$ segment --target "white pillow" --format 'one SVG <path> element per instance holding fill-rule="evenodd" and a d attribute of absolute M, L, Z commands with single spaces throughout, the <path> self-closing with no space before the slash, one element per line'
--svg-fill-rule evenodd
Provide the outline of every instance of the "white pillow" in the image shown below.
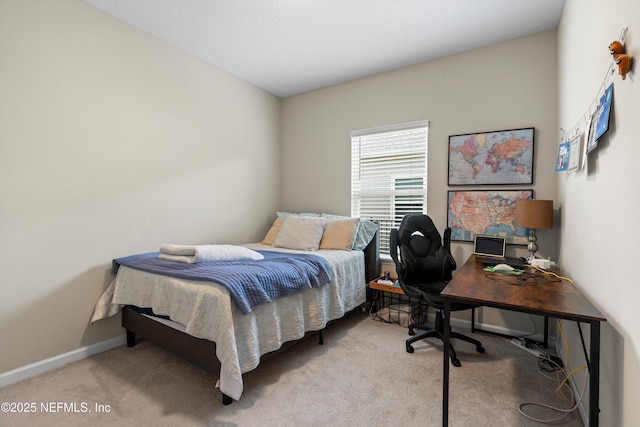
<path fill-rule="evenodd" d="M 309 251 L 318 249 L 324 230 L 325 221 L 321 218 L 299 217 L 286 217 L 284 222 L 272 246 L 290 249 L 307 250 Z"/>
<path fill-rule="evenodd" d="M 160 249 L 160 253 L 158 258 L 173 261 L 189 263 L 220 261 L 260 260 L 265 257 L 258 252 L 242 246 L 229 245 L 225 244 L 221 245 L 181 245 L 165 244 Z"/>

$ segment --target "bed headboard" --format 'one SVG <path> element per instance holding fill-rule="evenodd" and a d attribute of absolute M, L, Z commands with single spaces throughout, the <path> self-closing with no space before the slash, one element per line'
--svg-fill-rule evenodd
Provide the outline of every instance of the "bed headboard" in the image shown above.
<path fill-rule="evenodd" d="M 380 234 L 379 227 L 374 236 L 368 245 L 364 248 L 365 266 L 365 276 L 367 283 L 373 280 L 379 276 L 381 267 L 380 256 Z"/>

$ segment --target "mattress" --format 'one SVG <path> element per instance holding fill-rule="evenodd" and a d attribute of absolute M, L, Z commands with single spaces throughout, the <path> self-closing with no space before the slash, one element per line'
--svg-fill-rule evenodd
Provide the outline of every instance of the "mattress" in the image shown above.
<path fill-rule="evenodd" d="M 302 338 L 306 332 L 320 330 L 330 321 L 341 317 L 347 312 L 364 303 L 366 299 L 366 283 L 364 269 L 364 255 L 362 251 L 319 250 L 311 252 L 326 259 L 331 267 L 332 281 L 326 285 L 312 289 L 255 307 L 251 312 L 243 315 L 233 303 L 226 288 L 215 282 L 192 281 L 149 273 L 122 266 L 113 280 L 96 305 L 92 322 L 114 315 L 125 305 L 151 308 L 155 314 L 168 316 L 183 327 L 185 332 L 193 336 L 216 342 L 216 353 L 221 365 L 219 385 L 220 391 L 238 401 L 243 391 L 242 373 L 256 369 L 262 355 L 280 348 L 283 343 Z M 258 244 L 246 244 L 250 248 L 256 250 L 276 250 L 280 252 L 310 253 Z"/>

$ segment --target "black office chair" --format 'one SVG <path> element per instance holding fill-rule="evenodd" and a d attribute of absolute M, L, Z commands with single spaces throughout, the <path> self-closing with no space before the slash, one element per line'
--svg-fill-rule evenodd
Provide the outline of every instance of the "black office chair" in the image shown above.
<path fill-rule="evenodd" d="M 423 214 L 408 214 L 403 219 L 399 228 L 391 230 L 390 239 L 390 254 L 395 264 L 399 283 L 404 293 L 413 298 L 425 301 L 427 305 L 436 308 L 436 316 L 435 327 L 424 324 L 410 324 L 408 333 L 413 336 L 406 340 L 406 352 L 413 353 L 412 342 L 435 336 L 444 342 L 443 327 L 443 319 L 444 301 L 440 293 L 452 277 L 452 273 L 456 268 L 456 263 L 450 252 L 450 242 L 451 228 L 445 229 L 442 241 L 439 233 L 430 217 Z M 484 353 L 484 349 L 479 341 L 456 332 L 451 331 L 450 337 L 463 340 L 475 345 L 477 352 Z M 474 308 L 474 306 L 460 303 L 451 303 L 451 311 L 465 310 Z M 451 345 L 451 363 L 458 368 L 461 364 Z M 414 335 L 414 329 L 425 330 L 420 335 Z"/>

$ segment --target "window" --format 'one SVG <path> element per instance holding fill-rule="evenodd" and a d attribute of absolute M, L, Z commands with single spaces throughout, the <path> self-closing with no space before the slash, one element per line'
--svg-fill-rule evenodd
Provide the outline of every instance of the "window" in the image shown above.
<path fill-rule="evenodd" d="M 427 165 L 427 139 L 428 121 L 423 121 L 399 125 L 351 132 L 352 157 L 351 176 L 351 216 L 374 220 L 380 223 L 381 254 L 388 256 L 390 229 L 399 227 L 402 218 L 409 213 L 426 213 Z"/>

